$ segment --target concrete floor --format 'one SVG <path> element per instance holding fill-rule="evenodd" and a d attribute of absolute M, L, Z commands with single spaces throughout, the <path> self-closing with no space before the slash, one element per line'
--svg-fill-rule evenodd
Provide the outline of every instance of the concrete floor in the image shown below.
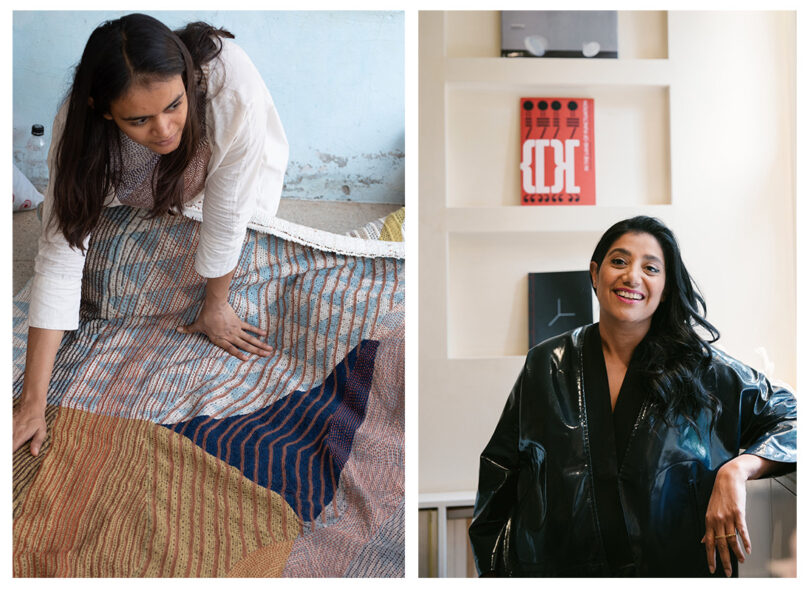
<path fill-rule="evenodd" d="M 18 293 L 31 277 L 33 273 L 33 261 L 37 251 L 37 242 L 40 230 L 40 223 L 34 210 L 14 212 L 13 217 L 13 293 Z"/>
<path fill-rule="evenodd" d="M 369 222 L 383 217 L 402 206 L 390 204 L 320 201 L 289 199 L 282 199 L 278 211 L 278 217 L 300 224 L 337 233 L 344 233 L 362 226 Z M 13 213 L 13 292 L 17 293 L 26 284 L 33 274 L 33 263 L 37 250 L 37 243 L 40 231 L 40 222 L 37 217 L 36 210 Z"/>

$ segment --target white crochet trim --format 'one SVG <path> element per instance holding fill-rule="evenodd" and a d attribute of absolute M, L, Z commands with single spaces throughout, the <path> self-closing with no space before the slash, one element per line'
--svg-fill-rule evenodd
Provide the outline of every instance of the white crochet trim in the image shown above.
<path fill-rule="evenodd" d="M 405 242 L 395 242 L 370 240 L 337 234 L 294 223 L 274 216 L 265 219 L 257 210 L 247 227 L 260 232 L 277 236 L 290 241 L 325 251 L 346 255 L 365 257 L 388 257 L 400 259 L 405 259 Z M 198 222 L 202 222 L 202 198 L 198 201 L 185 204 L 183 215 Z"/>

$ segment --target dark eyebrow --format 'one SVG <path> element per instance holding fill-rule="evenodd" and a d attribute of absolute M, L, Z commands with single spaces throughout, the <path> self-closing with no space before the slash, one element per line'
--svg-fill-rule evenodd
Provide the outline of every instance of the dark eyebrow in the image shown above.
<path fill-rule="evenodd" d="M 615 253 L 619 253 L 629 257 L 633 257 L 632 256 L 631 252 L 623 248 L 616 248 L 612 250 L 606 255 L 609 256 Z M 653 261 L 663 265 L 663 261 L 656 256 L 648 254 L 644 254 L 643 259 Z"/>
<path fill-rule="evenodd" d="M 123 117 L 122 116 L 122 120 L 127 121 L 134 121 L 143 119 L 153 115 L 141 115 L 143 116 Z M 170 108 L 174 105 L 183 97 L 183 93 L 179 93 L 175 99 L 166 107 L 165 107 L 164 111 Z"/>

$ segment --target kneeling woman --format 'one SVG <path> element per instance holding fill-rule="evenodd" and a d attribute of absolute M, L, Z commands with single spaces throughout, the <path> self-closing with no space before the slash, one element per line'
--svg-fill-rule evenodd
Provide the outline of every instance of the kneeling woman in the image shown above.
<path fill-rule="evenodd" d="M 248 222 L 253 218 L 269 219 L 278 208 L 288 157 L 287 141 L 270 95 L 258 71 L 227 31 L 195 22 L 176 32 L 150 16 L 133 14 L 100 25 L 90 36 L 75 74 L 70 94 L 55 119 L 49 166 L 51 175 L 44 206 L 43 224 L 32 287 L 25 377 L 20 401 L 14 415 L 13 449 L 31 439 L 30 452 L 37 456 L 46 436 L 45 405 L 54 361 L 64 330 L 77 329 L 85 251 L 104 207 L 124 204 L 144 208 L 153 216 L 180 212 L 187 203 L 203 198 L 203 219 L 194 267 L 207 281 L 204 301 L 194 324 L 177 327 L 182 333 L 203 333 L 216 345 L 244 360 L 246 353 L 269 355 L 273 349 L 259 338 L 266 332 L 239 319 L 228 301 L 230 283 L 241 252 Z"/>
<path fill-rule="evenodd" d="M 600 307 L 599 322 L 548 340 L 531 349 L 495 431 L 481 457 L 479 487 L 470 537 L 479 573 L 489 576 L 681 576 L 736 575 L 737 565 L 751 549 L 745 518 L 745 482 L 749 479 L 788 472 L 796 467 L 796 402 L 791 392 L 771 385 L 763 376 L 709 345 L 695 330 L 704 329 L 715 342 L 720 335 L 705 318 L 705 305 L 683 263 L 674 234 L 655 218 L 638 217 L 617 223 L 604 234 L 591 257 L 590 273 Z"/>

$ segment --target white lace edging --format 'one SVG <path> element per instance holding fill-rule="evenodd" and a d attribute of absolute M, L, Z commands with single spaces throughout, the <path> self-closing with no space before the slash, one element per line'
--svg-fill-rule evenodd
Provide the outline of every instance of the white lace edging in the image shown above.
<path fill-rule="evenodd" d="M 273 216 L 269 218 L 257 211 L 249 223 L 248 227 L 260 232 L 277 236 L 283 239 L 322 250 L 339 254 L 363 257 L 387 257 L 401 259 L 405 258 L 405 242 L 394 242 L 370 240 L 337 234 L 302 225 Z M 202 222 L 202 201 L 186 204 L 183 211 L 184 216 L 196 221 Z"/>

